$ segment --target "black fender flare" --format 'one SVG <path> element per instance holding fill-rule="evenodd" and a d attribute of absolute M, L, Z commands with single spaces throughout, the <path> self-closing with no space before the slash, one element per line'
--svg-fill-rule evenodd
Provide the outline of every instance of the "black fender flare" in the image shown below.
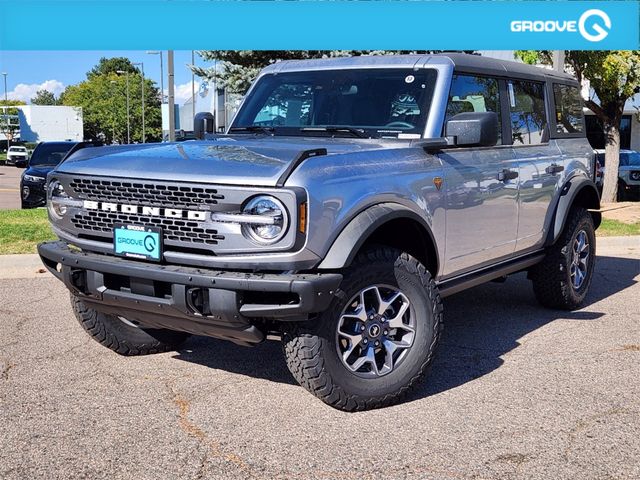
<path fill-rule="evenodd" d="M 563 230 L 570 211 L 577 199 L 584 203 L 586 208 L 590 210 L 600 210 L 600 196 L 597 188 L 595 184 L 591 179 L 584 177 L 573 177 L 564 184 L 561 191 L 554 214 L 551 220 L 547 245 L 553 244 L 559 237 Z M 600 212 L 592 212 L 596 229 L 601 223 L 601 216 Z"/>
<path fill-rule="evenodd" d="M 350 264 L 369 237 L 380 227 L 391 220 L 403 218 L 414 220 L 418 222 L 428 234 L 436 252 L 437 252 L 436 243 L 431 229 L 425 220 L 419 214 L 405 206 L 397 203 L 380 203 L 369 207 L 358 214 L 347 224 L 334 241 L 324 258 L 317 268 L 331 270 L 344 268 Z M 436 257 L 436 263 L 440 263 Z"/>

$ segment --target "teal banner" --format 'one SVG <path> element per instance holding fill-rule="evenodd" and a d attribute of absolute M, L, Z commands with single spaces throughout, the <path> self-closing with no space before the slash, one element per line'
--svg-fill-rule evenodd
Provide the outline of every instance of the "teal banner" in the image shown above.
<path fill-rule="evenodd" d="M 639 1 L 418 1 L 324 1 L 316 0 L 294 1 L 138 0 L 0 0 L 0 50 L 151 49 L 510 49 L 638 49 L 640 32 Z"/>

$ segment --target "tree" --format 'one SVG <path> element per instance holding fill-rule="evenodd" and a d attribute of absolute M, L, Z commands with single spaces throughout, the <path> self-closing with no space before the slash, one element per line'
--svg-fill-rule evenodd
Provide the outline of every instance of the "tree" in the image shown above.
<path fill-rule="evenodd" d="M 596 115 L 604 127 L 605 139 L 605 156 L 606 166 L 602 198 L 603 202 L 615 202 L 617 197 L 620 142 L 620 126 L 626 101 L 640 91 L 640 50 L 590 51 L 567 50 L 565 54 L 565 64 L 575 75 L 579 81 L 588 80 L 595 94 L 585 101 L 585 105 Z M 551 53 L 547 51 L 516 51 L 517 57 L 530 64 L 540 63 L 551 64 Z"/>
<path fill-rule="evenodd" d="M 124 63 L 117 58 L 118 62 L 109 62 L 115 59 L 101 59 L 100 63 L 86 75 L 88 79 L 76 85 L 68 86 L 59 99 L 63 105 L 82 107 L 83 111 L 84 135 L 86 139 L 101 140 L 107 143 L 127 143 L 127 110 L 126 106 L 127 90 L 127 75 L 120 75 L 111 69 L 119 69 Z M 160 94 L 153 81 L 145 78 L 145 141 L 161 141 L 161 125 Z M 138 70 L 128 74 L 130 112 L 131 142 L 142 142 L 142 101 L 141 97 L 142 77 Z"/>
<path fill-rule="evenodd" d="M 123 57 L 114 57 L 110 58 L 102 57 L 97 65 L 92 68 L 86 75 L 88 79 L 101 75 L 115 74 L 119 71 L 123 71 L 132 74 L 140 74 L 140 70 L 134 66 L 130 59 Z"/>
<path fill-rule="evenodd" d="M 0 133 L 4 134 L 9 140 L 12 140 L 19 129 L 19 123 L 15 119 L 19 112 L 19 110 L 14 106 L 27 104 L 25 102 L 17 100 L 0 100 Z M 12 107 L 10 108 L 4 108 L 6 107 Z"/>
<path fill-rule="evenodd" d="M 42 89 L 44 90 L 38 90 L 35 97 L 31 98 L 30 102 L 34 105 L 47 105 L 52 106 L 61 104 L 58 98 L 52 92 Z"/>
<path fill-rule="evenodd" d="M 199 51 L 198 55 L 207 62 L 221 61 L 221 70 L 214 67 L 201 67 L 191 66 L 192 71 L 199 76 L 211 80 L 216 80 L 218 88 L 226 88 L 230 93 L 245 94 L 261 69 L 276 61 L 291 60 L 368 55 L 381 55 L 415 53 L 434 53 L 434 51 L 395 51 L 379 50 L 375 51 L 341 50 L 285 50 L 273 51 L 250 50 L 228 51 L 217 50 L 213 51 Z"/>

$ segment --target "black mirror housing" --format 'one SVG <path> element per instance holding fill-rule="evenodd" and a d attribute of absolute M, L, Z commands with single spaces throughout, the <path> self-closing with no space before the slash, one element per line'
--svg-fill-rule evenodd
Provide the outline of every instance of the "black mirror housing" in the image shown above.
<path fill-rule="evenodd" d="M 215 118 L 213 114 L 209 112 L 200 112 L 195 115 L 194 122 L 194 136 L 198 139 L 204 139 L 206 134 L 212 134 L 214 131 Z"/>
<path fill-rule="evenodd" d="M 499 125 L 498 116 L 495 112 L 466 112 L 455 115 L 446 123 L 445 134 L 448 137 L 454 137 L 456 146 L 493 146 L 497 144 L 498 140 Z"/>

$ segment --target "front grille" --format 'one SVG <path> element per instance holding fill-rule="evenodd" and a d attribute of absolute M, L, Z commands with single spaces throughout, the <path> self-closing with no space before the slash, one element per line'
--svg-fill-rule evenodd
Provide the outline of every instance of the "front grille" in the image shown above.
<path fill-rule="evenodd" d="M 165 241 L 188 243 L 217 245 L 219 240 L 223 240 L 224 236 L 218 234 L 217 230 L 205 228 L 198 222 L 176 219 L 171 219 L 102 211 L 86 211 L 75 214 L 71 221 L 76 228 L 80 230 L 102 233 L 107 233 L 112 238 L 113 226 L 117 223 L 156 226 L 162 228 Z"/>
<path fill-rule="evenodd" d="M 191 186 L 162 183 L 117 181 L 80 178 L 76 178 L 69 182 L 77 197 L 89 200 L 175 208 L 195 208 L 205 205 L 214 205 L 225 198 L 216 189 L 202 186 Z"/>

